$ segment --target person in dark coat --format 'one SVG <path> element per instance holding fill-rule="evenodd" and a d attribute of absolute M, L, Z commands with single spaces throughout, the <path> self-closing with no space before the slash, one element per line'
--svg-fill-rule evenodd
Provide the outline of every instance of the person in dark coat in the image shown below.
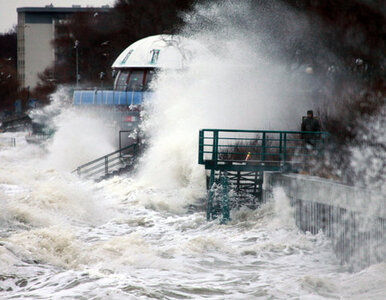
<path fill-rule="evenodd" d="M 312 131 L 317 132 L 321 130 L 321 127 L 319 121 L 313 116 L 313 112 L 314 111 L 311 110 L 307 111 L 307 117 L 303 119 L 301 126 L 301 131 L 305 131 L 312 132 Z M 306 143 L 312 146 L 315 146 L 316 140 L 317 138 L 318 140 L 318 136 L 314 134 L 302 134 L 302 138 L 304 139 Z"/>

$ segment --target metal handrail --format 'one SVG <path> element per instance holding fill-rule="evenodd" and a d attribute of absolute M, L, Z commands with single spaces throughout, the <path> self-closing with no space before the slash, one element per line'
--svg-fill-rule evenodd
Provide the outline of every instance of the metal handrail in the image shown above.
<path fill-rule="evenodd" d="M 307 133 L 322 134 L 329 134 L 328 132 L 318 131 L 284 131 L 264 130 L 248 130 L 228 129 L 202 129 L 199 131 L 216 132 L 228 132 L 247 133 L 278 133 L 297 134 Z"/>
<path fill-rule="evenodd" d="M 132 160 L 136 158 L 137 152 L 137 144 L 135 143 L 128 146 L 119 149 L 106 155 L 100 157 L 96 159 L 82 165 L 73 170 L 72 173 L 76 172 L 79 176 L 82 175 L 89 177 L 94 176 L 100 173 L 101 177 L 102 176 L 108 175 L 111 170 L 115 167 L 122 164 L 122 160 L 126 161 L 131 159 Z M 122 156 L 126 154 L 131 154 L 131 157 Z"/>
<path fill-rule="evenodd" d="M 0 144 L 5 143 L 10 147 L 16 147 L 16 138 L 12 137 L 0 137 Z"/>
<path fill-rule="evenodd" d="M 210 169 L 216 169 L 219 164 L 230 162 L 249 164 L 255 164 L 255 163 L 285 166 L 297 164 L 295 157 L 301 157 L 305 158 L 318 157 L 323 153 L 329 133 L 325 132 L 293 131 L 254 130 L 217 129 L 202 129 L 199 133 L 199 164 L 203 164 Z"/>

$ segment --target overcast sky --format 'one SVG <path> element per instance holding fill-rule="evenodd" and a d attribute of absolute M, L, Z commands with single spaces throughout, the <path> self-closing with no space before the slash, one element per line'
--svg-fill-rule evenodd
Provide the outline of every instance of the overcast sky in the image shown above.
<path fill-rule="evenodd" d="M 13 26 L 17 24 L 17 14 L 16 9 L 19 7 L 43 7 L 52 3 L 55 7 L 70 7 L 73 5 L 81 5 L 82 7 L 89 6 L 99 7 L 102 5 L 107 5 L 113 6 L 115 0 L 0 0 L 0 33 L 8 32 Z"/>

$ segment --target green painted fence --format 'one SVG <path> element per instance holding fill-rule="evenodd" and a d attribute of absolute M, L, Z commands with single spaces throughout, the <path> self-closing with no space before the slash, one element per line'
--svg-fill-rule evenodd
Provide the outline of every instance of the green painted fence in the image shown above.
<path fill-rule="evenodd" d="M 231 206 L 229 202 L 228 191 L 231 189 L 236 191 L 236 197 L 243 197 L 248 193 L 261 200 L 262 183 L 263 171 L 295 172 L 309 165 L 322 158 L 329 136 L 327 132 L 278 131 L 254 130 L 211 129 L 202 129 L 199 133 L 199 145 L 198 162 L 211 172 L 208 179 L 208 189 L 207 220 L 214 219 L 222 213 L 222 222 L 226 222 L 229 218 L 229 210 Z M 215 201 L 218 190 L 214 190 L 213 186 L 222 186 L 220 200 Z"/>

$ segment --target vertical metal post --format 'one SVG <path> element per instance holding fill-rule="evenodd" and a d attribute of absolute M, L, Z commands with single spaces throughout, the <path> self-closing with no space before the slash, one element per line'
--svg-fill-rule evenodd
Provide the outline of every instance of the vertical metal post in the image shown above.
<path fill-rule="evenodd" d="M 105 175 L 109 174 L 108 173 L 108 156 L 105 156 Z"/>
<path fill-rule="evenodd" d="M 261 201 L 263 200 L 263 189 L 262 191 L 263 177 L 264 171 L 259 171 L 259 178 L 258 182 L 256 177 L 255 186 L 258 185 L 257 194 L 258 199 Z"/>
<path fill-rule="evenodd" d="M 262 135 L 262 140 L 261 155 L 261 161 L 265 161 L 266 144 L 266 134 L 264 131 Z"/>
<path fill-rule="evenodd" d="M 285 166 L 286 160 L 286 150 L 287 144 L 286 146 L 287 142 L 287 133 L 284 133 L 283 149 L 283 166 Z"/>
<path fill-rule="evenodd" d="M 210 175 L 209 184 L 208 188 L 209 188 L 208 194 L 207 209 L 207 221 L 210 221 L 212 212 L 213 204 L 213 199 L 214 193 L 213 189 L 214 179 L 214 173 L 215 173 L 214 169 L 212 169 Z"/>
<path fill-rule="evenodd" d="M 213 153 L 212 158 L 214 162 L 214 166 L 217 167 L 218 157 L 218 131 L 216 130 L 214 130 L 213 135 Z"/>
<path fill-rule="evenodd" d="M 241 177 L 241 172 L 239 171 L 237 171 L 237 175 L 236 175 L 237 177 L 236 186 L 236 190 L 238 193 L 241 189 L 240 183 Z"/>
<path fill-rule="evenodd" d="M 221 224 L 225 224 L 226 222 L 230 220 L 229 206 L 228 187 L 228 181 L 227 172 L 225 171 L 221 177 L 222 191 L 222 217 Z"/>
<path fill-rule="evenodd" d="M 119 131 L 119 156 L 122 157 L 121 148 L 122 150 L 121 136 L 122 131 Z"/>
<path fill-rule="evenodd" d="M 137 143 L 135 143 L 133 147 L 133 156 L 136 157 L 137 155 Z"/>
<path fill-rule="evenodd" d="M 79 42 L 77 39 L 75 42 L 75 46 L 74 46 L 76 50 L 76 87 L 80 86 L 79 85 L 79 71 L 78 54 Z"/>
<path fill-rule="evenodd" d="M 283 136 L 282 138 L 282 133 L 280 133 L 279 142 L 279 161 L 283 160 L 282 159 L 282 140 Z"/>
<path fill-rule="evenodd" d="M 256 171 L 254 175 L 254 183 L 253 194 L 257 195 L 256 194 L 257 192 L 258 178 L 258 172 Z M 259 179 L 260 181 L 260 178 Z"/>
<path fill-rule="evenodd" d="M 204 132 L 205 131 L 201 130 L 199 132 L 199 147 L 198 156 L 199 154 L 198 160 L 199 164 L 203 164 L 204 160 Z"/>

